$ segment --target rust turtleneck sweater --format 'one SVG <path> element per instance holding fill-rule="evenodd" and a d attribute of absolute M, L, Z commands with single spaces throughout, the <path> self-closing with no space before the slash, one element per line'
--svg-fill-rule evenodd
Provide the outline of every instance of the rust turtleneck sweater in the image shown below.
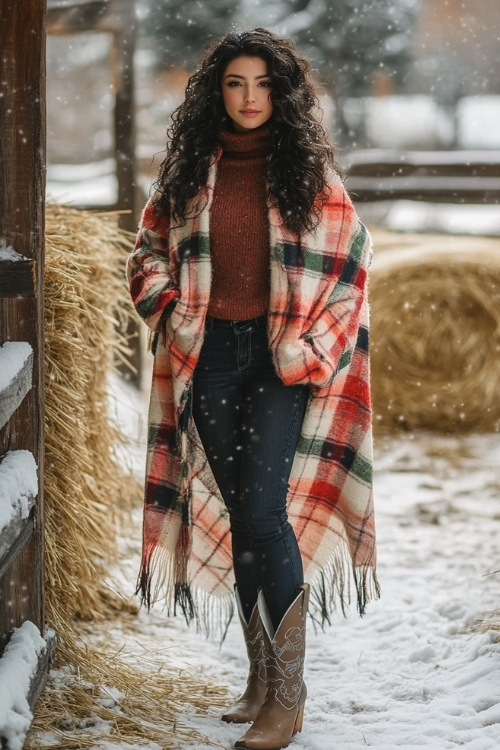
<path fill-rule="evenodd" d="M 266 197 L 267 190 L 263 174 L 265 159 L 270 149 L 266 128 L 259 128 L 245 133 L 221 132 L 219 138 L 223 151 L 219 161 L 210 221 L 210 238 L 212 269 L 213 275 L 208 315 L 227 320 L 244 320 L 266 314 L 269 304 L 270 283 L 269 238 Z"/>

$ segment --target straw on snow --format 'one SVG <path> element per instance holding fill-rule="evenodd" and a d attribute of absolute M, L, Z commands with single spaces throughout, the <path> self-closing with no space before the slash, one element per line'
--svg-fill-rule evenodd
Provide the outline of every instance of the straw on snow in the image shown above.
<path fill-rule="evenodd" d="M 370 282 L 371 318 L 372 386 L 376 428 L 390 430 L 397 428 L 411 429 L 422 428 L 443 432 L 460 431 L 499 431 L 500 424 L 500 240 L 475 236 L 408 235 L 376 230 L 373 233 L 375 250 Z"/>
<path fill-rule="evenodd" d="M 54 734 L 51 748 L 91 747 L 101 738 L 116 737 L 124 744 L 151 741 L 172 749 L 187 739 L 201 739 L 196 731 L 179 725 L 175 715 L 187 705 L 203 710 L 210 705 L 223 705 L 225 691 L 173 670 L 168 675 L 159 663 L 145 667 L 126 663 L 117 654 L 85 646 L 79 638 L 78 618 L 94 621 L 135 612 L 137 607 L 106 584 L 107 566 L 117 558 L 117 528 L 133 496 L 140 498 L 141 490 L 122 469 L 114 451 L 122 435 L 109 419 L 107 404 L 107 381 L 117 359 L 126 359 L 127 345 L 123 332 L 129 310 L 123 263 L 131 245 L 131 236 L 118 228 L 116 214 L 97 214 L 57 205 L 46 205 L 45 322 L 45 387 L 46 431 L 45 454 L 45 539 L 46 619 L 60 637 L 56 662 L 64 667 L 64 678 L 54 673 L 38 702 L 27 747 L 43 747 L 45 731 Z M 89 728 L 83 737 L 81 727 Z"/>
<path fill-rule="evenodd" d="M 181 747 L 187 742 L 199 741 L 208 747 L 221 747 L 197 731 L 179 721 L 177 715 L 182 708 L 202 712 L 213 706 L 223 706 L 226 691 L 179 672 L 162 673 L 158 664 L 157 669 L 123 664 L 119 654 L 93 648 L 81 652 L 78 665 L 68 674 L 54 676 L 39 699 L 29 739 L 28 748 L 44 747 L 44 735 L 50 737 L 49 745 L 52 750 L 73 750 L 77 748 L 95 747 L 103 739 L 119 742 L 122 747 L 156 744 L 167 750 Z"/>

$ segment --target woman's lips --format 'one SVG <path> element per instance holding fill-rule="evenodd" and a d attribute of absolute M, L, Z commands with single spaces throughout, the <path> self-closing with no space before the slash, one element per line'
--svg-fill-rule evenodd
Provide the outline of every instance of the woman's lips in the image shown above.
<path fill-rule="evenodd" d="M 244 109 L 246 110 L 241 110 L 240 113 L 245 116 L 254 116 L 259 114 L 261 113 L 257 110 L 249 109 Z"/>

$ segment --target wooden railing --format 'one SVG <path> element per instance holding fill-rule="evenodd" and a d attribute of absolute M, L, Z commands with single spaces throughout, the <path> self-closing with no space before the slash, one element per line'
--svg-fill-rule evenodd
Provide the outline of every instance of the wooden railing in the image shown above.
<path fill-rule="evenodd" d="M 341 165 L 347 177 L 346 186 L 354 201 L 360 203 L 403 199 L 439 203 L 500 204 L 500 151 L 439 151 L 431 152 L 371 150 L 347 152 L 341 157 Z"/>

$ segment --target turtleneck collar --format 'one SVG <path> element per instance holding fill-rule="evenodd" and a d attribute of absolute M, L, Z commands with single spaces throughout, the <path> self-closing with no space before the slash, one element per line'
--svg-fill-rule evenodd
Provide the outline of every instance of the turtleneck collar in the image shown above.
<path fill-rule="evenodd" d="M 219 134 L 219 141 L 223 151 L 223 158 L 249 159 L 257 157 L 266 156 L 269 152 L 269 135 L 266 127 L 264 126 L 244 132 L 228 131 L 221 131 Z"/>

